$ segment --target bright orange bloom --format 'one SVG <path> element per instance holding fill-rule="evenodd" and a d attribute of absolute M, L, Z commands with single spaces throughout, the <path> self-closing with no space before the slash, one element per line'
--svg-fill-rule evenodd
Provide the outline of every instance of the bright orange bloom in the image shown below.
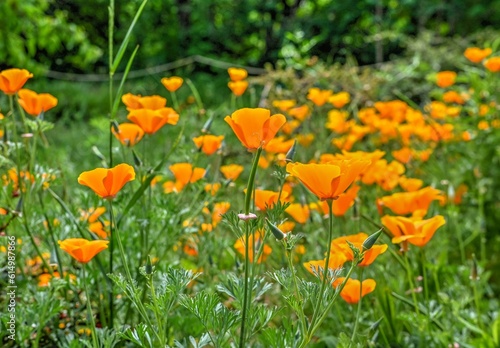
<path fill-rule="evenodd" d="M 254 258 L 259 249 L 262 244 L 262 231 L 259 230 L 249 236 L 249 246 L 248 251 L 249 249 L 248 257 L 250 262 L 254 263 Z M 245 236 L 243 236 L 237 240 L 234 245 L 234 247 L 243 257 L 245 254 Z M 262 253 L 256 263 L 260 263 L 266 260 L 268 256 L 272 253 L 272 248 L 265 244 L 264 243 Z"/>
<path fill-rule="evenodd" d="M 219 189 L 220 189 L 221 185 L 220 183 L 212 183 L 214 184 L 207 183 L 204 188 L 205 192 L 209 193 L 213 196 L 216 194 Z"/>
<path fill-rule="evenodd" d="M 478 129 L 483 130 L 488 130 L 489 128 L 489 126 L 488 121 L 484 120 L 483 120 L 478 123 Z"/>
<path fill-rule="evenodd" d="M 341 134 L 345 133 L 354 125 L 354 121 L 347 121 L 349 114 L 345 111 L 340 111 L 334 109 L 328 112 L 328 120 L 325 126 L 328 129 L 337 133 Z"/>
<path fill-rule="evenodd" d="M 53 276 L 49 273 L 43 273 L 38 276 L 38 286 L 43 287 L 45 287 L 49 285 L 51 279 L 54 278 L 61 278 L 60 274 L 56 271 L 57 272 L 53 272 Z M 71 282 L 76 281 L 76 275 L 72 274 L 68 275 L 65 271 L 64 276 L 64 278 L 68 277 Z"/>
<path fill-rule="evenodd" d="M 316 106 L 323 106 L 328 100 L 333 93 L 331 90 L 322 90 L 318 88 L 310 88 L 308 92 L 307 99 L 311 100 Z"/>
<path fill-rule="evenodd" d="M 492 53 L 492 49 L 490 48 L 481 49 L 477 47 L 470 47 L 465 50 L 464 55 L 468 60 L 474 63 L 480 63 L 481 61 Z"/>
<path fill-rule="evenodd" d="M 122 95 L 122 102 L 127 106 L 127 110 L 129 111 L 143 108 L 143 107 L 140 102 L 141 95 L 134 95 L 130 93 L 129 93 Z"/>
<path fill-rule="evenodd" d="M 315 135 L 311 133 L 307 133 L 309 134 L 297 134 L 296 138 L 299 144 L 303 146 L 304 147 L 309 147 L 314 140 L 315 139 Z"/>
<path fill-rule="evenodd" d="M 256 189 L 254 192 L 254 198 L 255 204 L 259 210 L 265 211 L 266 210 L 274 205 L 278 200 L 279 192 L 278 192 L 267 190 Z M 282 194 L 281 199 L 283 199 L 285 195 Z M 244 191 L 246 194 L 246 189 Z"/>
<path fill-rule="evenodd" d="M 124 145 L 130 147 L 135 145 L 141 140 L 144 135 L 143 129 L 138 125 L 134 123 L 123 123 L 118 126 L 118 134 L 112 126 L 112 132 L 117 139 Z"/>
<path fill-rule="evenodd" d="M 79 218 L 83 221 L 87 220 L 88 223 L 92 223 L 98 220 L 99 217 L 105 212 L 106 212 L 106 208 L 104 207 L 99 207 L 95 208 L 92 208 L 87 211 L 81 211 L 81 218 Z"/>
<path fill-rule="evenodd" d="M 368 160 L 354 158 L 349 160 L 341 160 L 335 161 L 330 164 L 312 164 L 290 163 L 287 166 L 287 172 L 296 177 L 314 194 L 321 200 L 332 199 L 337 199 L 362 172 L 372 163 Z"/>
<path fill-rule="evenodd" d="M 232 164 L 228 165 L 220 166 L 220 170 L 226 179 L 229 180 L 235 181 L 240 175 L 243 172 L 244 168 L 243 166 L 236 164 Z"/>
<path fill-rule="evenodd" d="M 142 108 L 146 109 L 155 110 L 159 110 L 166 107 L 167 102 L 166 98 L 163 97 L 158 95 L 151 95 L 153 96 L 149 96 L 139 97 L 138 101 Z"/>
<path fill-rule="evenodd" d="M 402 189 L 408 192 L 411 192 L 419 190 L 423 185 L 423 181 L 421 179 L 411 178 L 407 178 L 403 176 L 399 178 L 399 184 Z"/>
<path fill-rule="evenodd" d="M 193 183 L 199 180 L 205 176 L 206 170 L 203 168 L 198 168 L 200 167 L 193 168 L 192 164 L 188 163 L 178 163 L 170 166 L 169 168 L 175 176 L 176 180 L 176 188 L 179 193 L 184 186 L 189 183 Z"/>
<path fill-rule="evenodd" d="M 227 70 L 230 77 L 231 81 L 240 81 L 246 79 L 248 75 L 248 73 L 245 69 L 241 68 L 239 68 L 231 67 Z"/>
<path fill-rule="evenodd" d="M 332 211 L 335 216 L 344 216 L 348 209 L 353 206 L 359 190 L 360 186 L 353 184 L 344 194 L 339 195 L 338 199 L 334 200 L 332 206 Z M 325 215 L 328 214 L 328 209 L 326 209 Z"/>
<path fill-rule="evenodd" d="M 462 105 L 465 103 L 466 99 L 467 98 L 455 91 L 448 91 L 443 94 L 443 101 L 447 103 L 454 103 Z M 448 110 L 448 114 L 450 113 Z"/>
<path fill-rule="evenodd" d="M 180 77 L 176 76 L 171 76 L 173 77 L 166 77 L 161 79 L 161 82 L 166 89 L 170 92 L 174 92 L 179 89 L 182 85 L 184 80 Z"/>
<path fill-rule="evenodd" d="M 287 119 L 281 114 L 276 114 L 271 116 L 269 110 L 261 108 L 244 108 L 236 111 L 230 116 L 226 116 L 224 120 L 229 124 L 240 141 L 248 149 L 257 149 L 262 146 L 265 146 L 276 134 L 285 123 Z"/>
<path fill-rule="evenodd" d="M 47 111 L 51 109 L 57 105 L 58 101 L 55 97 L 50 94 L 46 93 L 37 94 L 37 93 L 28 89 L 21 89 L 18 93 L 19 97 L 20 97 L 18 101 L 24 110 L 29 114 L 36 117 L 42 113 Z"/>
<path fill-rule="evenodd" d="M 87 186 L 93 190 L 99 197 L 106 199 L 113 199 L 116 195 L 126 183 L 135 179 L 135 171 L 133 167 L 127 164 L 123 163 L 110 169 L 104 168 L 99 168 L 81 173 L 77 181 L 82 185 Z"/>
<path fill-rule="evenodd" d="M 288 113 L 291 116 L 296 119 L 300 121 L 302 121 L 309 116 L 311 111 L 308 105 L 306 104 L 289 110 Z"/>
<path fill-rule="evenodd" d="M 444 88 L 451 86 L 455 83 L 457 75 L 455 72 L 451 71 L 443 71 L 436 74 L 436 83 L 439 87 Z"/>
<path fill-rule="evenodd" d="M 310 211 L 308 206 L 307 205 L 303 205 L 299 203 L 293 203 L 288 206 L 285 210 L 290 216 L 292 216 L 295 221 L 302 224 L 306 223 L 309 218 L 310 214 Z"/>
<path fill-rule="evenodd" d="M 412 192 L 406 192 L 396 193 L 389 196 L 382 197 L 381 201 L 383 205 L 391 209 L 395 213 L 399 215 L 404 215 L 416 212 L 417 211 L 421 211 L 425 214 L 433 200 L 442 200 L 443 198 L 441 191 L 431 187 L 425 187 L 425 188 Z"/>
<path fill-rule="evenodd" d="M 302 264 L 309 272 L 315 276 L 319 276 L 319 278 L 322 278 L 324 269 L 325 267 L 326 259 L 321 260 L 317 260 L 309 261 Z M 329 260 L 329 264 L 328 268 L 333 271 L 343 267 L 344 263 L 348 261 L 346 256 L 342 253 L 332 253 Z"/>
<path fill-rule="evenodd" d="M 487 67 L 485 68 L 492 72 L 499 72 L 500 70 L 500 57 L 492 57 L 484 62 L 484 66 Z"/>
<path fill-rule="evenodd" d="M 229 210 L 231 206 L 229 202 L 217 202 L 219 203 L 215 203 L 211 214 L 212 220 L 212 224 L 214 227 L 222 220 L 222 216 Z"/>
<path fill-rule="evenodd" d="M 285 112 L 295 106 L 296 102 L 295 100 L 274 100 L 272 104 L 273 106 L 279 109 L 281 110 L 279 111 Z"/>
<path fill-rule="evenodd" d="M 246 90 L 247 89 L 249 84 L 248 81 L 244 80 L 240 81 L 232 81 L 228 82 L 228 86 L 232 92 L 235 96 L 239 96 L 243 95 Z"/>
<path fill-rule="evenodd" d="M 350 102 L 350 94 L 347 92 L 343 91 L 336 94 L 334 94 L 328 98 L 328 102 L 332 104 L 335 107 L 340 109 Z"/>
<path fill-rule="evenodd" d="M 346 283 L 344 287 L 340 293 L 340 295 L 347 303 L 351 304 L 355 304 L 359 302 L 360 296 L 363 297 L 370 293 L 374 291 L 376 287 L 376 281 L 372 279 L 365 279 L 362 283 L 356 279 L 349 278 Z M 343 277 L 337 279 L 332 283 L 335 288 L 342 284 L 345 278 Z"/>
<path fill-rule="evenodd" d="M 110 225 L 109 221 L 105 221 L 104 225 L 101 221 L 96 221 L 89 224 L 89 230 L 95 234 L 100 238 L 105 240 L 108 236 L 108 232 L 105 228 L 105 227 Z"/>
<path fill-rule="evenodd" d="M 339 253 L 343 253 L 346 257 L 347 261 L 354 261 L 354 254 L 349 245 L 348 242 L 361 251 L 363 250 L 362 246 L 364 241 L 369 237 L 366 233 L 361 232 L 354 235 L 345 236 L 334 239 L 331 244 L 331 249 L 333 254 Z M 383 244 L 379 245 L 374 245 L 369 249 L 365 251 L 364 258 L 358 265 L 362 267 L 371 265 L 379 255 L 383 254 L 388 248 L 387 244 Z"/>
<path fill-rule="evenodd" d="M 281 153 L 286 154 L 290 149 L 293 145 L 294 141 L 293 139 L 285 140 L 285 136 L 280 136 L 272 139 L 266 144 L 264 148 L 266 152 L 271 153 Z"/>
<path fill-rule="evenodd" d="M 28 79 L 33 77 L 33 74 L 28 71 L 29 70 L 13 68 L 14 69 L 10 69 L 4 70 L 0 72 L 0 90 L 8 95 L 12 95 L 19 91 L 24 85 Z"/>
<path fill-rule="evenodd" d="M 61 249 L 65 251 L 69 254 L 80 263 L 88 263 L 96 255 L 103 250 L 107 248 L 109 241 L 100 240 L 96 240 L 90 241 L 85 239 L 79 238 L 74 238 L 70 239 L 67 239 L 63 241 L 57 241 Z"/>
<path fill-rule="evenodd" d="M 382 223 L 390 232 L 393 236 L 392 242 L 398 244 L 407 241 L 411 244 L 421 247 L 425 246 L 433 236 L 437 229 L 445 224 L 444 216 L 438 215 L 426 220 L 422 220 L 420 217 L 410 218 L 399 216 L 392 216 L 386 215 L 381 218 Z"/>
<path fill-rule="evenodd" d="M 400 162 L 405 164 L 409 163 L 412 158 L 412 150 L 408 147 L 404 147 L 399 150 L 392 151 L 392 154 L 395 159 Z"/>
<path fill-rule="evenodd" d="M 157 110 L 143 109 L 139 109 L 131 110 L 127 118 L 133 122 L 141 127 L 145 133 L 150 134 L 154 134 L 162 127 L 166 124 L 175 125 L 177 124 L 180 115 L 171 108 L 162 108 Z"/>
<path fill-rule="evenodd" d="M 301 124 L 300 121 L 296 120 L 290 120 L 284 124 L 282 128 L 282 132 L 288 135 L 291 135 L 300 125 Z"/>
<path fill-rule="evenodd" d="M 202 151 L 207 155 L 211 155 L 217 151 L 220 147 L 224 138 L 224 136 L 207 135 L 203 135 L 198 137 L 193 138 L 194 143 L 196 144 L 197 148 L 201 148 Z"/>

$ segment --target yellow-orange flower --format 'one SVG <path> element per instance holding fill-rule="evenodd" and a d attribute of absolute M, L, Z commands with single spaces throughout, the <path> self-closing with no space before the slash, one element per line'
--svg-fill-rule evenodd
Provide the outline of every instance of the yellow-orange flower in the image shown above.
<path fill-rule="evenodd" d="M 492 49 L 490 48 L 481 49 L 477 47 L 470 47 L 465 50 L 464 55 L 468 60 L 474 63 L 480 63 L 481 61 L 492 53 Z"/>
<path fill-rule="evenodd" d="M 139 97 L 137 100 L 141 107 L 141 108 L 153 110 L 159 110 L 166 107 L 167 102 L 166 98 L 163 97 L 158 95 L 151 95 L 153 96 L 149 96 Z"/>
<path fill-rule="evenodd" d="M 254 192 L 254 198 L 255 204 L 259 210 L 265 211 L 266 210 L 274 205 L 278 200 L 279 192 L 278 192 L 267 190 L 256 189 Z M 283 200 L 284 196 L 282 193 L 281 200 L 282 198 Z M 246 189 L 244 191 L 246 194 Z"/>
<path fill-rule="evenodd" d="M 399 216 L 392 216 L 386 215 L 381 218 L 382 223 L 390 232 L 393 236 L 392 242 L 396 244 L 401 243 L 406 241 L 411 244 L 421 247 L 425 246 L 433 236 L 437 229 L 445 224 L 444 216 L 438 215 L 426 220 L 422 220 L 420 217 L 410 218 Z"/>
<path fill-rule="evenodd" d="M 444 88 L 451 86 L 455 83 L 457 75 L 455 72 L 451 71 L 443 71 L 436 74 L 436 83 L 439 87 Z"/>
<path fill-rule="evenodd" d="M 248 73 L 245 69 L 241 68 L 231 67 L 227 70 L 230 77 L 231 81 L 240 81 L 246 79 L 247 75 L 248 77 Z"/>
<path fill-rule="evenodd" d="M 314 194 L 321 200 L 332 199 L 337 199 L 362 172 L 370 165 L 371 161 L 355 158 L 348 160 L 340 160 L 327 164 L 313 164 L 289 163 L 287 166 L 287 172 L 296 177 Z"/>
<path fill-rule="evenodd" d="M 143 108 L 143 107 L 140 102 L 141 95 L 134 95 L 130 93 L 129 93 L 122 95 L 122 101 L 126 106 L 128 111 L 129 110 L 139 109 Z"/>
<path fill-rule="evenodd" d="M 126 183 L 135 179 L 135 171 L 133 167 L 127 164 L 123 163 L 110 169 L 104 168 L 99 168 L 81 173 L 77 181 L 82 185 L 87 186 L 93 190 L 100 198 L 109 199 L 114 198 L 116 195 Z"/>
<path fill-rule="evenodd" d="M 179 89 L 182 85 L 184 80 L 180 77 L 176 76 L 171 76 L 173 77 L 166 77 L 161 79 L 161 82 L 166 89 L 170 92 L 174 92 Z"/>
<path fill-rule="evenodd" d="M 344 194 L 339 195 L 338 199 L 334 200 L 332 204 L 332 211 L 335 216 L 344 216 L 348 209 L 353 206 L 359 190 L 360 186 L 353 184 Z M 325 215 L 328 214 L 328 207 L 325 213 L 325 209 L 323 209 Z"/>
<path fill-rule="evenodd" d="M 18 102 L 27 113 L 35 117 L 39 115 L 43 112 L 45 112 L 51 109 L 57 105 L 58 101 L 55 97 L 50 94 L 46 93 L 37 94 L 37 93 L 28 89 L 22 89 L 18 91 L 19 98 Z"/>
<path fill-rule="evenodd" d="M 199 180 L 205 176 L 206 170 L 202 168 L 197 167 L 193 168 L 192 164 L 188 163 L 178 163 L 170 166 L 169 168 L 175 176 L 176 180 L 176 184 L 175 186 L 178 192 L 182 190 L 183 187 L 189 183 L 193 183 Z"/>
<path fill-rule="evenodd" d="M 203 135 L 198 137 L 193 138 L 193 140 L 197 148 L 201 148 L 202 151 L 207 155 L 211 155 L 217 151 L 220 147 L 224 138 L 224 136 L 207 135 Z"/>
<path fill-rule="evenodd" d="M 20 69 L 15 68 L 4 70 L 0 72 L 0 90 L 8 95 L 12 95 L 19 91 L 24 85 L 28 79 L 33 77 L 32 73 L 25 69 Z"/>
<path fill-rule="evenodd" d="M 232 81 L 228 82 L 228 86 L 232 92 L 235 96 L 239 96 L 243 95 L 246 90 L 247 89 L 249 84 L 248 81 L 244 80 L 240 81 Z"/>
<path fill-rule="evenodd" d="M 369 237 L 366 233 L 361 232 L 354 235 L 345 236 L 337 238 L 332 241 L 331 246 L 332 253 L 343 253 L 346 257 L 347 261 L 354 261 L 354 254 L 348 243 L 348 242 L 361 251 L 362 251 L 363 247 L 362 246 L 364 241 Z M 388 248 L 387 244 L 383 244 L 379 245 L 374 245 L 369 249 L 365 251 L 363 260 L 357 265 L 364 267 L 372 264 L 378 256 L 384 253 Z"/>
<path fill-rule="evenodd" d="M 105 212 L 106 212 L 106 208 L 104 207 L 98 207 L 96 208 L 92 208 L 87 211 L 81 211 L 81 218 L 79 218 L 83 221 L 87 220 L 89 222 L 87 223 L 92 223 L 98 220 L 99 217 Z"/>
<path fill-rule="evenodd" d="M 404 215 L 416 212 L 417 211 L 421 211 L 425 214 L 433 200 L 442 200 L 443 196 L 441 191 L 431 187 L 426 187 L 417 191 L 396 193 L 389 196 L 382 197 L 381 201 L 383 205 L 391 209 L 395 213 L 399 215 Z"/>
<path fill-rule="evenodd" d="M 492 72 L 499 72 L 500 70 L 500 57 L 492 57 L 484 62 L 484 66 L 487 67 L 485 68 Z"/>
<path fill-rule="evenodd" d="M 212 224 L 214 227 L 222 220 L 222 216 L 229 210 L 231 206 L 229 202 L 217 202 L 219 203 L 215 203 L 211 214 L 212 222 Z"/>
<path fill-rule="evenodd" d="M 315 105 L 319 106 L 323 106 L 328 100 L 329 99 L 333 92 L 330 90 L 322 90 L 318 88 L 310 88 L 308 92 L 307 99 L 311 100 Z"/>
<path fill-rule="evenodd" d="M 403 176 L 404 177 L 400 177 L 399 182 L 400 187 L 404 190 L 408 192 L 413 192 L 418 190 L 423 186 L 423 182 L 421 179 L 411 178 L 407 178 Z"/>
<path fill-rule="evenodd" d="M 350 94 L 347 92 L 343 91 L 336 94 L 331 95 L 328 99 L 328 102 L 332 104 L 335 107 L 340 109 L 350 102 Z"/>
<path fill-rule="evenodd" d="M 226 179 L 229 180 L 235 181 L 243 171 L 244 167 L 240 165 L 236 164 L 231 164 L 229 165 L 225 165 L 220 167 L 220 170 Z"/>
<path fill-rule="evenodd" d="M 289 110 L 288 113 L 291 116 L 300 121 L 302 121 L 309 116 L 309 115 L 311 111 L 308 105 L 301 105 L 303 106 L 296 107 Z"/>
<path fill-rule="evenodd" d="M 285 123 L 286 119 L 284 115 L 280 114 L 271 115 L 269 110 L 261 108 L 244 108 L 236 111 L 230 116 L 226 116 L 224 120 L 229 124 L 238 138 L 245 147 L 249 149 L 257 149 L 262 146 L 265 146 L 276 134 Z"/>
<path fill-rule="evenodd" d="M 134 123 L 123 123 L 118 126 L 118 132 L 115 131 L 114 127 L 112 127 L 112 131 L 114 135 L 123 145 L 128 146 L 133 146 L 137 144 L 141 140 L 144 135 L 143 129 L 138 125 Z"/>
<path fill-rule="evenodd" d="M 309 207 L 307 205 L 303 205 L 299 203 L 293 203 L 288 206 L 285 210 L 285 212 L 286 212 L 293 217 L 296 222 L 303 224 L 309 219 L 310 213 Z"/>
<path fill-rule="evenodd" d="M 304 261 L 303 265 L 309 272 L 315 276 L 319 276 L 319 278 L 322 278 L 325 267 L 326 259 L 322 260 L 316 260 L 305 262 Z M 332 253 L 330 257 L 329 262 L 328 268 L 333 271 L 338 269 L 342 267 L 344 263 L 348 261 L 344 253 Z"/>
<path fill-rule="evenodd" d="M 108 247 L 109 241 L 100 240 L 96 240 L 90 241 L 85 239 L 79 238 L 74 238 L 70 239 L 67 239 L 63 241 L 58 241 L 60 248 L 65 251 L 69 254 L 80 263 L 87 263 L 93 258 L 100 252 Z"/>
<path fill-rule="evenodd" d="M 281 110 L 279 111 L 285 112 L 295 106 L 296 102 L 295 100 L 274 100 L 272 104 L 275 107 L 279 109 Z"/>
<path fill-rule="evenodd" d="M 349 278 L 346 283 L 344 287 L 340 293 L 340 295 L 347 303 L 351 304 L 355 304 L 359 302 L 360 296 L 363 297 L 370 293 L 374 291 L 376 287 L 376 281 L 372 279 L 365 279 L 362 283 L 356 279 Z M 346 277 L 342 277 L 337 279 L 332 283 L 335 288 L 342 284 L 345 278 Z"/>
<path fill-rule="evenodd" d="M 156 110 L 146 109 L 139 109 L 131 110 L 127 118 L 142 128 L 145 133 L 150 134 L 154 134 L 162 127 L 166 124 L 175 125 L 177 124 L 179 118 L 179 114 L 172 109 L 167 107 Z"/>
<path fill-rule="evenodd" d="M 249 240 L 248 257 L 250 262 L 254 263 L 254 258 L 258 251 L 262 243 L 262 231 L 257 231 L 249 236 Z M 243 236 L 237 240 L 234 245 L 234 247 L 243 257 L 245 254 L 245 237 Z M 268 256 L 272 253 L 272 248 L 266 244 L 264 244 L 262 253 L 258 259 L 256 263 L 260 263 L 266 260 Z"/>

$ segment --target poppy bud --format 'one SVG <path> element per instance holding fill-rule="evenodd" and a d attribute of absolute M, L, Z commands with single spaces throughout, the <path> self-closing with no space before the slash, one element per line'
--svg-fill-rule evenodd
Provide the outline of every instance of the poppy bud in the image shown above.
<path fill-rule="evenodd" d="M 112 120 L 111 123 L 113 129 L 115 133 L 120 133 L 119 125 L 117 121 L 116 120 Z"/>
<path fill-rule="evenodd" d="M 142 160 L 141 160 L 133 148 L 132 151 L 132 152 L 135 166 L 137 167 L 141 167 L 143 164 Z"/>
<path fill-rule="evenodd" d="M 477 281 L 479 278 L 478 273 L 477 260 L 475 254 L 472 254 L 472 265 L 471 269 L 470 280 L 475 281 Z"/>
<path fill-rule="evenodd" d="M 153 267 L 151 259 L 152 258 L 148 255 L 147 263 L 146 264 L 145 271 L 147 275 L 151 275 L 153 272 Z"/>
<path fill-rule="evenodd" d="M 364 241 L 362 245 L 363 251 L 365 251 L 371 249 L 381 234 L 383 230 L 384 229 L 381 229 L 371 235 Z"/>
<path fill-rule="evenodd" d="M 106 162 L 106 158 L 104 156 L 96 146 L 92 146 L 92 150 L 93 152 L 99 159 L 105 163 Z"/>
<path fill-rule="evenodd" d="M 266 220 L 267 224 L 269 228 L 277 240 L 283 240 L 286 236 L 278 227 L 273 224 L 267 219 Z"/>
<path fill-rule="evenodd" d="M 289 162 L 293 162 L 294 157 L 295 157 L 297 146 L 297 140 L 295 139 L 293 144 L 291 148 L 289 150 L 286 155 L 286 161 Z"/>
<path fill-rule="evenodd" d="M 213 116 L 211 116 L 205 123 L 203 126 L 202 130 L 200 131 L 203 133 L 207 133 L 210 129 L 213 122 Z"/>
<path fill-rule="evenodd" d="M 21 196 L 19 200 L 13 213 L 14 215 L 18 216 L 22 216 L 23 201 L 23 197 Z"/>

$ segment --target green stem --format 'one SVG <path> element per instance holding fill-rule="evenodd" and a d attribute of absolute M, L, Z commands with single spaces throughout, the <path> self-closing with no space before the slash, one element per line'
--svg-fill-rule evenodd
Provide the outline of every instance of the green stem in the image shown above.
<path fill-rule="evenodd" d="M 99 346 L 97 340 L 97 336 L 95 331 L 95 327 L 96 327 L 92 311 L 90 300 L 90 292 L 88 291 L 88 287 L 86 275 L 86 265 L 84 264 L 82 268 L 84 286 L 86 298 L 87 314 L 87 315 L 90 320 L 92 336 L 93 346 L 96 348 L 100 347 Z"/>
<path fill-rule="evenodd" d="M 115 242 L 114 219 L 112 199 L 109 200 L 110 220 L 110 230 L 109 241 L 110 239 L 109 248 L 109 274 L 113 274 L 114 269 L 113 262 L 114 246 Z M 109 309 L 110 321 L 109 323 L 110 327 L 114 327 L 114 292 L 112 287 L 108 293 Z"/>
<path fill-rule="evenodd" d="M 403 258 L 405 262 L 405 266 L 409 284 L 415 309 L 417 314 L 420 314 L 417 298 L 416 299 L 415 286 L 413 280 L 413 274 L 411 266 L 408 259 L 407 252 L 404 252 L 404 256 Z"/>
<path fill-rule="evenodd" d="M 360 319 L 362 304 L 362 297 L 363 297 L 362 293 L 362 289 L 363 275 L 364 267 L 360 267 L 359 270 L 359 276 L 360 288 L 359 301 L 357 305 L 357 309 L 355 323 L 352 335 L 349 344 L 348 348 L 351 346 L 354 341 L 356 337 L 358 326 Z"/>
<path fill-rule="evenodd" d="M 115 2 L 114 0 L 110 0 L 109 5 L 108 36 L 108 50 L 109 56 L 108 60 L 109 70 L 109 98 L 110 116 L 109 139 L 109 167 L 112 168 L 113 166 L 113 155 L 112 151 L 113 143 L 113 138 L 112 129 L 111 125 L 114 118 L 113 111 L 113 79 L 114 73 L 112 68 L 113 66 L 113 57 L 114 53 L 113 50 L 114 28 L 114 20 Z"/>
<path fill-rule="evenodd" d="M 239 347 L 242 348 L 245 346 L 245 339 L 246 319 L 248 303 L 249 281 L 249 270 L 250 266 L 249 257 L 249 236 L 250 232 L 248 219 L 245 223 L 245 251 L 244 286 L 244 292 L 242 313 L 240 335 Z M 256 173 L 258 165 L 259 158 L 262 152 L 262 147 L 260 147 L 255 154 L 247 186 L 245 198 L 245 215 L 249 215 L 250 211 L 250 207 Z"/>
<path fill-rule="evenodd" d="M 304 336 L 307 332 L 307 325 L 306 320 L 303 309 L 303 299 L 300 293 L 297 281 L 296 273 L 294 268 L 292 259 L 293 255 L 292 251 L 288 252 L 287 250 L 287 246 L 286 237 L 284 241 L 285 250 L 287 257 L 288 261 L 288 265 L 292 274 L 292 277 L 294 285 L 294 289 L 300 306 L 300 312 L 296 314 L 298 314 L 301 326 L 302 333 Z"/>
<path fill-rule="evenodd" d="M 174 92 L 170 92 L 170 96 L 171 95 L 174 108 L 175 111 L 179 113 L 180 112 L 179 107 L 178 101 L 175 90 Z"/>
<path fill-rule="evenodd" d="M 153 275 L 149 275 L 149 282 L 151 293 L 151 297 L 153 302 L 154 310 L 155 317 L 158 324 L 158 328 L 160 333 L 159 337 L 160 339 L 160 344 L 161 348 L 166 346 L 165 337 L 165 331 L 163 327 L 162 322 L 160 315 L 160 310 L 155 292 L 155 289 L 153 281 Z"/>

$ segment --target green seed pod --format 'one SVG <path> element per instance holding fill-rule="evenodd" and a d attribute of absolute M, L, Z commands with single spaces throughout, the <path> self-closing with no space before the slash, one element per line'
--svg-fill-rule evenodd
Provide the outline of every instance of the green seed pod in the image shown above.
<path fill-rule="evenodd" d="M 364 241 L 362 245 L 363 251 L 369 250 L 376 242 L 379 237 L 382 234 L 383 230 L 384 229 L 381 229 L 371 235 Z"/>
<path fill-rule="evenodd" d="M 283 240 L 286 236 L 278 227 L 273 224 L 267 219 L 266 220 L 267 224 L 273 234 L 277 240 Z"/>
<path fill-rule="evenodd" d="M 291 148 L 289 150 L 286 155 L 286 161 L 288 162 L 292 162 L 295 156 L 297 147 L 297 140 L 295 139 L 293 144 Z"/>
<path fill-rule="evenodd" d="M 153 267 L 151 259 L 149 255 L 148 256 L 147 262 L 145 267 L 145 271 L 147 275 L 151 275 L 153 272 Z"/>

